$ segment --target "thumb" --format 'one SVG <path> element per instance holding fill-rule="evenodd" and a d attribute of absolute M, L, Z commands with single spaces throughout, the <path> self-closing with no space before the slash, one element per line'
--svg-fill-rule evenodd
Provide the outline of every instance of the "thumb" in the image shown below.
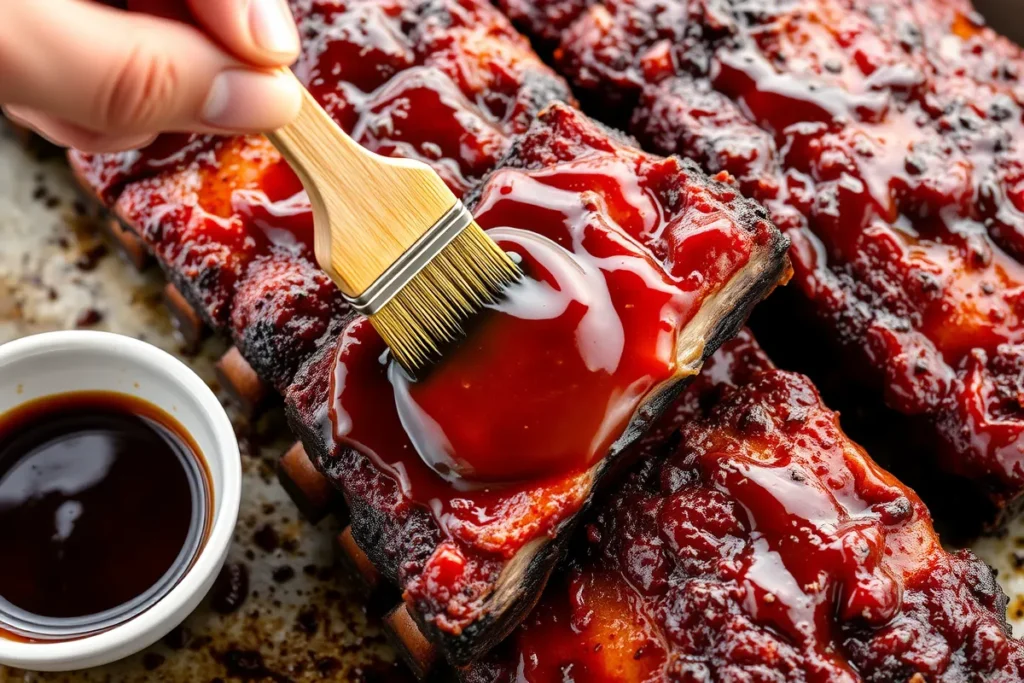
<path fill-rule="evenodd" d="M 280 72 L 251 67 L 228 54 L 198 29 L 180 22 L 142 14 L 127 12 L 80 0 L 19 0 L 0 2 L 0 102 L 20 110 L 33 110 L 101 135 L 140 136 L 164 131 L 257 132 L 276 128 L 288 122 L 298 111 L 301 95 L 293 80 Z"/>

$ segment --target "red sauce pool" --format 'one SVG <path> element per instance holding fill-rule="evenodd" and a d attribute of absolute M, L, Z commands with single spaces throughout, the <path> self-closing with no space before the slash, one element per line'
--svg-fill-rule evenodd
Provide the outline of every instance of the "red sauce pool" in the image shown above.
<path fill-rule="evenodd" d="M 477 220 L 505 249 L 520 259 L 527 278 L 510 289 L 505 301 L 480 315 L 468 339 L 415 383 L 390 363 L 383 343 L 365 320 L 351 325 L 339 344 L 330 411 L 336 441 L 359 450 L 396 479 L 408 499 L 430 508 L 445 530 L 478 543 L 507 554 L 515 551 L 520 540 L 573 512 L 587 494 L 590 468 L 606 454 L 645 398 L 676 374 L 676 334 L 693 313 L 707 283 L 675 278 L 632 236 L 654 233 L 662 220 L 658 206 L 637 181 L 634 168 L 604 161 L 598 174 L 581 161 L 576 173 L 527 176 L 517 170 L 496 174 L 477 208 Z M 601 187 L 606 199 L 581 200 L 580 187 Z M 529 232 L 504 226 L 527 226 Z"/>
<path fill-rule="evenodd" d="M 656 273 L 647 257 L 634 255 L 614 261 L 620 270 L 604 271 L 594 264 L 572 258 L 566 250 L 541 236 L 502 228 L 494 233 L 499 244 L 519 259 L 528 277 L 510 289 L 507 299 L 483 315 L 467 340 L 420 381 L 411 381 L 386 352 L 385 345 L 367 321 L 359 321 L 348 329 L 340 343 L 332 390 L 335 399 L 331 411 L 336 440 L 369 455 L 383 469 L 393 475 L 409 498 L 431 508 L 444 527 L 509 518 L 502 503 L 516 494 L 541 489 L 548 499 L 553 489 L 564 489 L 565 501 L 556 514 L 575 508 L 585 491 L 586 470 L 603 456 L 622 432 L 642 399 L 675 370 L 675 292 L 648 277 Z"/>
<path fill-rule="evenodd" d="M 476 220 L 503 248 L 521 258 L 526 279 L 510 288 L 502 304 L 480 314 L 468 338 L 415 383 L 390 366 L 385 346 L 364 319 L 350 324 L 339 343 L 328 405 L 334 442 L 357 450 L 395 480 L 407 500 L 430 510 L 445 534 L 481 550 L 511 556 L 528 541 L 552 530 L 586 499 L 595 469 L 647 399 L 691 369 L 689 357 L 681 368 L 676 347 L 679 330 L 692 319 L 702 304 L 749 261 L 753 242 L 729 214 L 717 209 L 715 193 L 667 194 L 663 184 L 680 180 L 677 161 L 601 152 L 540 169 L 505 168 L 491 175 L 474 209 Z"/>
<path fill-rule="evenodd" d="M 105 392 L 75 392 L 35 400 L 0 416 L 0 542 L 6 561 L 0 563 L 0 629 L 47 638 L 85 635 L 120 623 L 151 605 L 176 584 L 198 554 L 208 534 L 212 507 L 208 469 L 194 440 L 175 419 L 157 407 L 131 396 Z"/>
<path fill-rule="evenodd" d="M 597 262 L 578 258 L 545 238 L 517 230 L 497 229 L 491 234 L 530 274 L 523 282 L 511 287 L 506 299 L 486 314 L 467 339 L 422 380 L 413 381 L 392 362 L 389 369 L 398 415 L 417 452 L 434 471 L 454 482 L 496 483 L 534 479 L 563 472 L 583 470 L 608 451 L 645 395 L 671 374 L 675 364 L 674 315 L 661 316 L 663 308 L 671 310 L 673 292 L 655 279 L 642 257 L 615 274 L 601 269 Z M 629 280 L 618 285 L 614 299 L 609 284 L 616 279 Z"/>

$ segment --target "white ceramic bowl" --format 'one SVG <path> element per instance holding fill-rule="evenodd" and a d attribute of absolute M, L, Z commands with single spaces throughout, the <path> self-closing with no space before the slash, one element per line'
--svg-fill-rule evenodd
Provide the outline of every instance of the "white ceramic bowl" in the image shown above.
<path fill-rule="evenodd" d="M 241 490 L 241 465 L 237 441 L 230 421 L 215 395 L 198 376 L 173 356 L 149 344 L 120 335 L 88 331 L 64 331 L 27 337 L 0 346 L 0 415 L 28 400 L 73 391 L 111 391 L 135 396 L 156 405 L 178 420 L 196 441 L 208 465 L 212 481 L 214 506 L 209 538 L 189 571 L 162 599 L 134 618 L 103 632 L 61 642 L 20 642 L 0 637 L 0 664 L 38 671 L 62 671 L 92 667 L 126 657 L 156 642 L 192 612 L 210 589 L 225 560 L 238 515 Z M 4 556 L 3 561 L 18 561 Z"/>

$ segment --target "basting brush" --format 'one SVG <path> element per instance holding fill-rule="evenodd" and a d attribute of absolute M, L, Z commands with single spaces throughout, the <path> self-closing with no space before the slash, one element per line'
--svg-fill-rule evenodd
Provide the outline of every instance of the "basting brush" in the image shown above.
<path fill-rule="evenodd" d="M 316 259 L 356 311 L 366 314 L 397 360 L 412 373 L 438 359 L 447 345 L 464 333 L 464 323 L 485 305 L 498 299 L 505 287 L 520 277 L 518 265 L 475 223 L 474 218 L 431 168 L 418 161 L 385 157 L 364 149 L 339 127 L 303 87 L 303 104 L 296 119 L 268 136 L 299 176 L 313 206 Z"/>

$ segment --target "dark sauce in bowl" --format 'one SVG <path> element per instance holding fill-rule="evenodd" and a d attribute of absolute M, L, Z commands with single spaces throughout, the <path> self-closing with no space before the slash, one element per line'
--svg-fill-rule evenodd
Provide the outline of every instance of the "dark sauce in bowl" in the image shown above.
<path fill-rule="evenodd" d="M 77 392 L 36 399 L 0 416 L 0 566 L 0 629 L 13 636 L 34 639 L 73 638 L 109 628 L 136 616 L 165 595 L 186 574 L 208 536 L 212 507 L 210 476 L 199 447 L 180 423 L 160 408 L 132 396 L 106 392 Z"/>

